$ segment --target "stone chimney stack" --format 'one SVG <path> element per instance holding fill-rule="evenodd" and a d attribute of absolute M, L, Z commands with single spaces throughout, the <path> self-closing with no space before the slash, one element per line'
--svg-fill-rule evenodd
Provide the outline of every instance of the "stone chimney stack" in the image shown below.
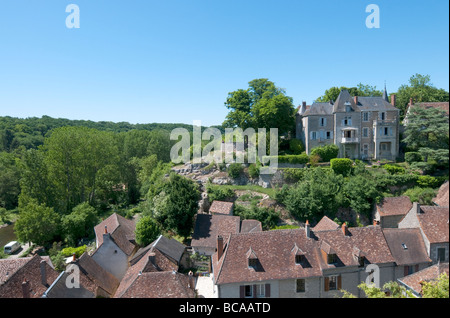
<path fill-rule="evenodd" d="M 396 96 L 395 94 L 391 94 L 391 105 L 395 107 L 396 105 Z"/>
<path fill-rule="evenodd" d="M 410 98 L 409 107 L 413 106 L 413 98 Z"/>
<path fill-rule="evenodd" d="M 311 238 L 310 227 L 309 221 L 307 220 L 305 224 L 305 234 L 307 238 Z"/>
<path fill-rule="evenodd" d="M 30 284 L 25 278 L 22 284 L 22 292 L 23 298 L 30 298 Z"/>
<path fill-rule="evenodd" d="M 347 236 L 351 233 L 349 233 L 347 224 L 344 222 L 342 225 L 342 231 L 345 236 Z"/>
<path fill-rule="evenodd" d="M 218 260 L 220 260 L 223 254 L 224 245 L 223 238 L 222 236 L 218 236 L 217 239 L 217 246 Z"/>
<path fill-rule="evenodd" d="M 358 96 L 354 96 L 354 101 L 357 106 L 358 104 Z"/>
<path fill-rule="evenodd" d="M 107 226 L 105 224 L 104 234 L 108 234 Z"/>
<path fill-rule="evenodd" d="M 41 260 L 40 265 L 41 282 L 44 286 L 48 286 L 47 279 L 46 266 L 46 262 L 45 260 Z"/>

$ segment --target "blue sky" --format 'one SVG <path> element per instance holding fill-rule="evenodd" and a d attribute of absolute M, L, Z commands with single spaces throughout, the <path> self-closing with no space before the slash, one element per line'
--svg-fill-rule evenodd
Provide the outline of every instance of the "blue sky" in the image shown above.
<path fill-rule="evenodd" d="M 360 82 L 382 89 L 386 80 L 389 93 L 395 91 L 415 73 L 428 74 L 436 87 L 449 90 L 449 2 L 444 0 L 415 1 L 403 0 L 304 1 L 300 0 L 166 0 L 162 1 L 142 0 L 119 1 L 115 0 L 0 0 L 0 116 L 29 117 L 46 115 L 63 118 L 136 123 L 190 123 L 200 119 L 205 126 L 221 124 L 228 111 L 224 105 L 228 92 L 248 87 L 248 82 L 257 78 L 268 78 L 293 98 L 296 106 L 304 100 L 310 103 L 332 86 L 355 86 Z M 67 29 L 65 7 L 73 3 L 80 7 L 80 29 Z M 366 28 L 366 6 L 372 3 L 380 7 L 380 29 Z"/>

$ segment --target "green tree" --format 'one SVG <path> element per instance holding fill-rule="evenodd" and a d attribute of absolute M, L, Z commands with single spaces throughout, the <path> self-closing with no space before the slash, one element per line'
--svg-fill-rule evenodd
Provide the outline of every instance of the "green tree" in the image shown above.
<path fill-rule="evenodd" d="M 382 96 L 383 92 L 376 89 L 376 86 L 365 85 L 360 83 L 355 87 L 347 87 L 343 86 L 339 87 L 332 87 L 329 89 L 327 89 L 323 95 L 316 99 L 316 102 L 323 102 L 336 101 L 339 95 L 342 90 L 348 90 L 351 96 L 363 96 L 367 97 L 374 96 Z"/>
<path fill-rule="evenodd" d="M 225 106 L 230 110 L 223 124 L 224 127 L 238 127 L 244 130 L 248 128 L 266 128 L 268 132 L 272 128 L 278 128 L 280 135 L 286 134 L 295 127 L 295 109 L 291 97 L 286 96 L 285 91 L 275 86 L 275 84 L 267 79 L 256 79 L 248 83 L 250 87 L 246 90 L 240 89 L 236 91 L 229 93 Z"/>
<path fill-rule="evenodd" d="M 357 174 L 357 175 L 349 177 L 344 183 L 343 189 L 346 200 L 349 206 L 356 212 L 364 215 L 370 218 L 373 208 L 376 203 L 380 201 L 382 195 L 377 189 L 375 181 L 369 177 L 369 174 Z"/>
<path fill-rule="evenodd" d="M 438 279 L 431 281 L 425 281 L 422 286 L 422 297 L 425 298 L 449 298 L 449 277 L 446 273 L 442 273 L 438 278 Z"/>
<path fill-rule="evenodd" d="M 396 94 L 397 106 L 401 111 L 402 116 L 406 114 L 407 108 L 411 97 L 414 103 L 427 102 L 449 102 L 449 93 L 443 89 L 438 89 L 431 83 L 431 79 L 429 75 L 416 74 L 411 76 L 409 80 L 409 85 L 404 84 L 400 86 Z"/>
<path fill-rule="evenodd" d="M 283 198 L 283 202 L 292 216 L 302 220 L 320 220 L 325 214 L 333 219 L 338 209 L 343 203 L 342 187 L 344 180 L 342 176 L 334 174 L 332 171 L 326 171 L 320 168 L 312 168 L 305 171 L 303 175 L 302 180 L 292 187 L 287 188 L 283 188 L 283 193 L 280 193 L 278 197 Z"/>
<path fill-rule="evenodd" d="M 31 202 L 24 207 L 19 207 L 19 216 L 15 224 L 14 231 L 19 240 L 23 242 L 32 242 L 38 245 L 44 245 L 52 241 L 59 233 L 60 216 L 53 209 L 44 205 L 40 205 L 35 202 Z"/>
<path fill-rule="evenodd" d="M 15 159 L 14 155 L 6 152 L 1 152 L 0 155 L 0 207 L 3 207 L 7 209 L 12 209 L 18 206 L 18 198 L 20 191 L 20 186 L 19 182 L 20 178 L 19 169 L 17 168 Z"/>
<path fill-rule="evenodd" d="M 140 247 L 149 245 L 151 243 L 160 235 L 161 231 L 159 226 L 156 220 L 152 216 L 148 215 L 143 217 L 137 222 L 135 233 L 136 237 L 136 241 Z"/>
<path fill-rule="evenodd" d="M 70 214 L 63 216 L 61 222 L 61 226 L 62 234 L 65 238 L 69 245 L 76 245 L 78 240 L 84 237 L 93 237 L 93 230 L 94 226 L 98 223 L 97 213 L 95 209 L 86 202 L 84 202 L 75 207 Z"/>
<path fill-rule="evenodd" d="M 169 179 L 163 182 L 160 193 L 165 192 L 164 196 L 167 196 L 159 206 L 157 206 L 158 210 L 155 214 L 155 218 L 161 226 L 163 230 L 171 231 L 181 236 L 186 237 L 190 235 L 193 227 L 193 219 L 198 210 L 198 202 L 200 194 L 198 187 L 193 181 L 177 174 L 171 173 Z"/>
<path fill-rule="evenodd" d="M 425 108 L 416 106 L 411 108 L 408 117 L 408 123 L 405 128 L 404 137 L 403 141 L 407 144 L 408 148 L 418 152 L 425 163 L 431 160 L 440 165 L 448 165 L 449 159 L 449 123 L 448 118 L 443 111 L 435 108 Z M 413 166 L 417 166 L 417 163 L 412 163 Z"/>

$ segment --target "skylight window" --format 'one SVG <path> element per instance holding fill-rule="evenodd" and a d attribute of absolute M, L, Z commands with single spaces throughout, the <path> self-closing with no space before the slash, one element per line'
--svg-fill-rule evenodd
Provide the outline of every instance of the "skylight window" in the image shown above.
<path fill-rule="evenodd" d="M 402 243 L 402 246 L 404 250 L 407 250 L 409 248 L 405 245 L 407 244 Z"/>

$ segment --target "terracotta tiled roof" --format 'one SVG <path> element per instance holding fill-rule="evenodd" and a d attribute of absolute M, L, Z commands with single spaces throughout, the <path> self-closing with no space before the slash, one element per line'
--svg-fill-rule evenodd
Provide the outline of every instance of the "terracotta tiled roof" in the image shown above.
<path fill-rule="evenodd" d="M 191 283 L 188 276 L 177 272 L 167 271 L 162 272 L 148 272 L 138 273 L 132 284 L 122 293 L 117 295 L 116 298 L 195 298 L 195 293 L 192 282 Z"/>
<path fill-rule="evenodd" d="M 420 229 L 416 228 L 408 229 L 400 229 L 396 228 L 394 229 L 383 229 L 383 232 L 391 252 L 397 265 L 411 265 L 431 262 L 431 260 L 428 256 L 424 241 L 420 232 Z"/>
<path fill-rule="evenodd" d="M 22 283 L 26 281 L 28 286 L 29 294 L 29 298 L 40 298 L 51 284 L 54 282 L 59 275 L 57 271 L 55 271 L 48 258 L 41 258 L 38 254 L 33 257 L 27 258 L 27 261 L 21 260 L 15 260 L 11 263 L 7 262 L 11 260 L 0 260 L 3 268 L 13 268 L 14 273 L 9 275 L 7 280 L 2 282 L 0 285 L 0 298 L 23 298 Z M 40 264 L 44 259 L 45 265 L 46 279 L 47 283 L 43 285 L 41 278 L 41 271 Z M 13 265 L 9 267 L 8 263 Z M 2 269 L 2 273 L 6 273 Z"/>
<path fill-rule="evenodd" d="M 436 264 L 413 274 L 406 276 L 402 278 L 398 279 L 399 282 L 405 285 L 410 289 L 412 289 L 419 296 L 422 292 L 422 282 L 436 280 L 443 273 L 449 274 L 449 263 L 439 263 L 441 264 Z"/>
<path fill-rule="evenodd" d="M 216 284 L 221 284 L 279 279 L 285 279 L 307 277 L 316 277 L 321 276 L 321 270 L 318 261 L 319 256 L 316 243 L 314 239 L 306 237 L 304 229 L 297 229 L 293 230 L 279 230 L 240 234 L 231 234 L 226 243 L 226 248 L 224 253 L 220 260 L 217 259 L 217 252 L 213 256 L 213 260 Z M 255 270 L 249 267 L 247 255 L 249 251 L 258 257 L 258 262 L 263 270 Z M 304 266 L 295 264 L 295 246 L 299 247 L 303 251 L 307 261 Z"/>
<path fill-rule="evenodd" d="M 432 243 L 449 243 L 449 207 L 425 206 L 421 206 L 421 211 L 424 213 L 419 213 L 417 216 L 419 220 L 421 228 L 428 240 Z"/>
<path fill-rule="evenodd" d="M 449 206 L 449 181 L 446 181 L 440 188 L 437 195 L 433 200 L 434 203 L 439 206 Z"/>
<path fill-rule="evenodd" d="M 234 203 L 230 202 L 219 201 L 215 200 L 217 201 L 213 201 L 209 210 L 210 213 L 214 213 L 221 214 L 231 215 L 233 210 Z"/>
<path fill-rule="evenodd" d="M 331 230 L 335 230 L 340 227 L 337 223 L 333 221 L 329 218 L 326 216 L 325 215 L 313 229 L 316 233 L 318 231 Z"/>
<path fill-rule="evenodd" d="M 134 233 L 136 224 L 133 220 L 129 220 L 115 213 L 109 217 L 96 226 L 94 228 L 96 235 L 98 243 L 98 248 L 103 242 L 103 235 L 105 232 L 105 227 L 108 232 L 122 251 L 129 256 L 131 255 L 135 248 L 135 244 L 131 243 L 133 242 L 135 237 L 135 233 Z"/>
<path fill-rule="evenodd" d="M 262 231 L 262 225 L 260 221 L 254 220 L 242 220 L 241 222 L 240 233 L 247 233 L 258 232 Z"/>
<path fill-rule="evenodd" d="M 422 102 L 420 103 L 414 104 L 415 107 L 420 107 L 428 109 L 429 108 L 436 108 L 442 110 L 448 115 L 449 115 L 449 102 Z"/>
<path fill-rule="evenodd" d="M 219 235 L 223 237 L 225 242 L 230 234 L 235 234 L 240 232 L 240 217 L 236 216 L 223 215 L 219 215 L 197 214 L 195 224 L 194 231 L 191 242 L 191 246 L 196 247 L 216 247 L 216 240 Z"/>
<path fill-rule="evenodd" d="M 358 261 L 354 254 L 355 247 L 361 252 L 370 263 L 380 264 L 393 262 L 395 261 L 390 251 L 380 226 L 367 226 L 369 227 L 348 228 L 348 234 L 344 235 L 342 229 L 330 231 L 325 231 L 315 232 L 315 235 L 318 237 L 319 241 L 325 240 L 335 252 L 338 258 L 337 266 L 345 266 L 358 265 Z M 337 267 L 334 265 L 322 264 L 323 268 Z"/>
<path fill-rule="evenodd" d="M 398 197 L 388 197 L 384 198 L 382 202 L 377 205 L 377 210 L 381 216 L 404 215 L 405 215 L 412 209 L 412 204 L 408 196 L 400 196 Z"/>

